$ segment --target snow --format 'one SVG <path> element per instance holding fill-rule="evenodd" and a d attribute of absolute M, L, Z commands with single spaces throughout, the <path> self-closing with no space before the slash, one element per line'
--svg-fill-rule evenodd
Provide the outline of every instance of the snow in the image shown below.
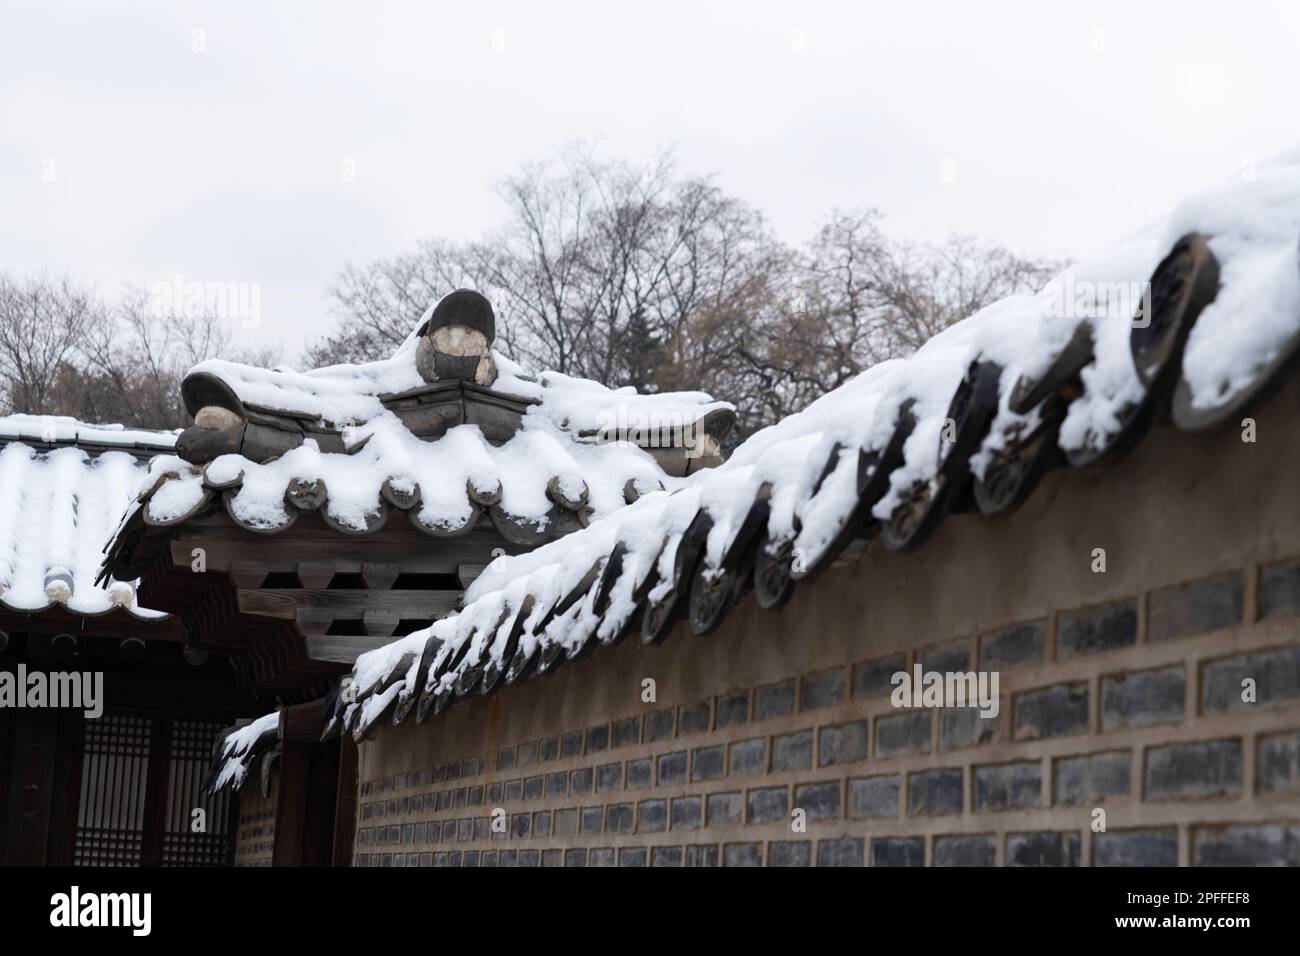
<path fill-rule="evenodd" d="M 35 612 L 60 603 L 77 614 L 98 615 L 124 605 L 138 618 L 164 618 L 162 613 L 134 606 L 134 583 L 110 581 L 106 587 L 95 586 L 104 546 L 148 474 L 145 463 L 124 451 L 105 451 L 94 456 L 73 445 L 43 452 L 16 440 L 0 446 L 0 604 L 15 610 Z M 64 418 L 60 440 L 92 440 L 100 444 L 100 433 L 118 437 L 122 445 L 142 444 L 149 439 L 163 444 L 171 436 L 86 426 Z M 0 435 L 11 435 L 28 428 L 29 416 L 0 417 Z"/>
<path fill-rule="evenodd" d="M 908 360 L 885 362 L 744 442 L 721 467 L 696 473 L 611 514 L 589 527 L 523 555 L 495 559 L 466 592 L 466 609 L 369 655 L 355 676 L 363 696 L 405 659 L 408 670 L 383 693 L 401 696 L 453 686 L 457 671 L 499 656 L 514 613 L 528 594 L 537 599 L 520 645 L 559 644 L 567 650 L 591 633 L 612 637 L 635 611 L 631 596 L 658 556 L 661 574 L 668 573 L 679 538 L 703 505 L 715 521 L 704 549 L 706 568 L 722 560 L 759 487 L 772 485 L 767 533 L 773 541 L 792 541 L 813 559 L 829 544 L 856 501 L 856 463 L 859 450 L 879 450 L 891 437 L 901 405 L 910 399 L 917 424 L 904 449 L 905 461 L 890 477 L 890 488 L 872 512 L 885 519 L 912 483 L 933 481 L 940 462 L 939 435 L 955 388 L 974 358 L 1003 365 L 996 429 L 970 465 L 982 470 L 1006 426 L 1034 427 L 1038 412 L 1018 417 L 1007 409 L 1008 396 L 1020 376 L 1040 377 L 1083 322 L 1092 325 L 1096 360 L 1081 372 L 1086 392 L 1070 404 L 1058 438 L 1066 451 L 1101 446 L 1120 428 L 1123 412 L 1145 394 L 1132 362 L 1129 341 L 1133 310 L 1155 267 L 1183 234 L 1195 230 L 1212 236 L 1210 245 L 1221 265 L 1222 290 L 1191 332 L 1183 370 L 1198 405 L 1221 403 L 1245 385 L 1300 329 L 1300 265 L 1295 244 L 1300 233 L 1300 150 L 1260 170 L 1255 181 L 1230 183 L 1186 199 L 1168 219 L 1145 228 L 1108 251 L 1064 271 L 1037 294 L 1007 297 L 936 336 Z M 594 562 L 605 560 L 619 543 L 627 551 L 608 609 L 598 621 L 590 606 L 594 591 L 537 635 L 533 629 L 549 607 L 578 584 Z M 420 644 L 433 637 L 441 641 L 439 661 L 473 641 L 459 667 L 443 675 L 437 686 L 416 687 Z M 816 485 L 835 446 L 842 449 L 831 475 Z M 391 698 L 386 696 L 361 710 L 373 721 Z M 669 586 L 661 580 L 650 598 L 662 598 Z M 487 633 L 506 611 L 500 628 Z"/>
<path fill-rule="evenodd" d="M 0 417 L 0 442 L 11 441 L 39 442 L 43 444 L 88 443 L 98 445 L 146 448 L 164 450 L 174 447 L 177 432 L 166 432 L 138 429 L 129 429 L 119 424 L 98 424 L 86 423 L 67 416 L 15 414 Z"/>
<path fill-rule="evenodd" d="M 249 751 L 258 740 L 274 731 L 278 736 L 279 720 L 279 712 L 271 712 L 240 728 L 233 731 L 224 739 L 218 772 L 209 790 L 215 793 L 232 782 L 236 790 L 241 786 L 247 774 Z"/>
<path fill-rule="evenodd" d="M 427 385 L 415 368 L 416 338 L 412 334 L 389 359 L 356 365 L 341 365 L 305 372 L 260 369 L 217 360 L 197 364 L 190 372 L 219 376 L 245 404 L 307 418 L 321 425 L 344 429 L 351 454 L 323 453 L 312 439 L 272 461 L 259 463 L 235 454 L 212 460 L 201 475 L 175 457 L 155 463 L 154 475 L 176 472 L 146 503 L 149 519 L 163 524 L 181 520 L 205 499 L 204 489 L 231 489 L 226 508 L 244 526 L 275 531 L 292 522 L 295 513 L 285 505 L 285 491 L 295 482 L 322 482 L 326 490 L 325 515 L 339 528 L 365 532 L 383 507 L 380 494 L 385 483 L 408 494 L 419 490 L 416 523 L 433 532 L 457 532 L 476 512 L 466 488 L 501 492 L 500 511 L 544 531 L 557 506 L 546 493 L 553 478 L 562 495 L 577 501 L 585 489 L 592 518 L 598 519 L 625 506 L 625 486 L 630 480 L 639 489 L 680 486 L 680 480 L 668 477 L 650 452 L 629 441 L 613 440 L 610 431 L 687 428 L 710 414 L 733 408 L 700 392 L 643 394 L 553 372 L 531 377 L 509 358 L 493 353 L 500 374 L 491 391 L 530 402 L 519 429 L 505 444 L 491 444 L 475 424 L 456 425 L 434 441 L 413 435 L 399 417 L 383 406 L 382 397 Z"/>

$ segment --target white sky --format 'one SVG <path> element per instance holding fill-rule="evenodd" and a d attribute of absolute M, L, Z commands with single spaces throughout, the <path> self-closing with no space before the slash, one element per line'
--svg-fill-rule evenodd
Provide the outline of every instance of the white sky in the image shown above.
<path fill-rule="evenodd" d="M 392 3 L 184 2 L 74 5 L 0 0 L 0 270 L 66 272 L 112 293 L 122 281 L 258 282 L 263 320 L 248 341 L 280 340 L 289 356 L 328 327 L 324 291 L 341 266 L 407 250 L 422 236 L 474 237 L 502 216 L 491 180 L 576 138 L 596 139 L 613 155 L 642 159 L 660 145 L 675 145 L 685 172 L 717 174 L 723 187 L 762 209 L 785 240 L 802 241 L 832 206 L 875 205 L 894 234 L 928 240 L 959 230 L 989 236 L 1022 251 L 1081 257 L 1166 211 L 1184 194 L 1300 142 L 1300 2 L 1040 2 L 678 3 Z"/>

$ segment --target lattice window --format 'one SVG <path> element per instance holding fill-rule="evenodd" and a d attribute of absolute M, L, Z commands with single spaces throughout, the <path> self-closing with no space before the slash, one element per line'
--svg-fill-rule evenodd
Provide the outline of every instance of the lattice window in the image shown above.
<path fill-rule="evenodd" d="M 212 746 L 223 725 L 216 721 L 174 720 L 107 713 L 98 720 L 86 721 L 82 776 L 74 864 L 89 866 L 133 866 L 149 863 L 178 866 L 226 866 L 228 849 L 229 793 L 211 797 L 204 792 Z M 166 769 L 165 803 L 160 789 L 150 799 L 150 766 L 162 762 Z M 194 809 L 205 810 L 204 832 L 192 832 Z"/>
<path fill-rule="evenodd" d="M 162 864 L 182 866 L 223 866 L 227 862 L 229 791 L 223 791 L 213 798 L 204 791 L 213 744 L 222 727 L 219 723 L 179 720 L 173 722 L 171 730 L 167 812 L 165 818 L 162 848 Z M 193 810 L 202 808 L 206 815 L 206 832 L 192 832 Z"/>
<path fill-rule="evenodd" d="M 131 866 L 140 864 L 144 833 L 146 787 L 148 776 L 152 722 L 149 718 L 105 714 L 99 719 L 86 722 L 81 787 L 74 857 L 75 865 L 106 866 Z"/>

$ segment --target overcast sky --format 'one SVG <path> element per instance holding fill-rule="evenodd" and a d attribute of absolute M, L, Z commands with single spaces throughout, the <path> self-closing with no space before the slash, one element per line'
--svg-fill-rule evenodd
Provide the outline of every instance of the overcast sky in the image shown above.
<path fill-rule="evenodd" d="M 1080 257 L 1161 215 L 1184 194 L 1300 142 L 1300 2 L 1070 2 L 670 3 L 378 3 L 196 2 L 70 4 L 0 0 L 0 270 L 66 272 L 111 293 L 124 281 L 239 281 L 260 283 L 263 320 L 249 341 L 281 341 L 289 358 L 327 326 L 325 291 L 340 266 L 404 251 L 422 237 L 474 238 L 503 215 L 491 180 L 576 138 L 597 140 L 610 155 L 639 159 L 671 144 L 687 173 L 715 173 L 722 187 L 762 209 L 782 238 L 800 242 L 833 206 L 876 205 L 894 234 L 926 240 L 961 230 L 995 238 L 1020 251 Z"/>

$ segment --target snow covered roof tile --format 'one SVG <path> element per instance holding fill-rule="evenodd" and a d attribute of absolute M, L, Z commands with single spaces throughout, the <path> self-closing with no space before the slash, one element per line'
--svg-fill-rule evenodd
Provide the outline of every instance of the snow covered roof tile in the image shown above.
<path fill-rule="evenodd" d="M 96 616 L 119 610 L 145 621 L 166 618 L 165 614 L 136 606 L 134 582 L 110 580 L 100 587 L 96 582 L 104 546 L 134 497 L 149 468 L 144 456 L 171 450 L 174 434 L 83 424 L 72 419 L 50 416 L 14 415 L 0 418 L 0 609 L 35 614 L 57 606 L 79 615 Z"/>
<path fill-rule="evenodd" d="M 317 511 L 328 525 L 344 534 L 369 534 L 384 526 L 392 510 L 403 511 L 417 528 L 435 537 L 467 533 L 485 514 L 508 540 L 531 547 L 611 514 L 649 490 L 678 487 L 688 475 L 721 462 L 721 442 L 734 421 L 733 407 L 699 392 L 644 394 L 555 373 L 529 377 L 514 362 L 491 350 L 484 334 L 486 298 L 463 290 L 443 298 L 390 360 L 304 372 L 259 369 L 214 360 L 194 367 L 182 387 L 195 423 L 178 437 L 175 454 L 154 461 L 148 490 L 112 545 L 107 567 L 119 574 L 138 574 L 149 561 L 148 550 L 137 548 L 147 530 L 172 528 L 219 506 L 241 527 L 260 532 L 282 532 L 304 511 Z"/>
<path fill-rule="evenodd" d="M 358 659 L 349 679 L 353 694 L 335 696 L 327 732 L 363 736 L 380 724 L 427 718 L 461 697 L 486 693 L 631 635 L 658 642 L 684 617 L 699 634 L 711 631 L 750 588 L 762 608 L 780 608 L 797 585 L 878 536 L 891 551 L 919 547 L 954 505 L 972 505 L 984 514 L 997 514 L 1025 500 L 1049 466 L 1101 464 L 1130 447 L 1168 410 L 1181 430 L 1199 430 L 1234 420 L 1271 380 L 1294 369 L 1300 343 L 1300 154 L 1299 149 L 1257 173 L 1187 199 L 1168 217 L 1101 256 L 1068 269 L 1037 294 L 1006 298 L 938 335 L 909 359 L 884 363 L 743 443 L 726 463 L 649 494 L 592 526 L 522 555 L 497 558 L 469 588 L 464 610 Z"/>

